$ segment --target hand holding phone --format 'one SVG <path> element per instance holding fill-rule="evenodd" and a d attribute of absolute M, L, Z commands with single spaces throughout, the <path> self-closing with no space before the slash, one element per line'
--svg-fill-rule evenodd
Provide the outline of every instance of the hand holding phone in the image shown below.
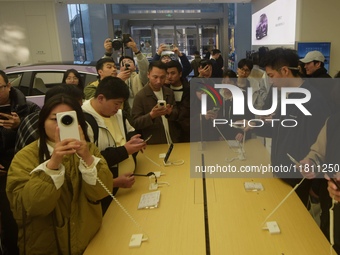
<path fill-rule="evenodd" d="M 8 104 L 4 105 L 0 105 L 0 113 L 11 115 L 11 106 Z M 7 120 L 9 119 L 4 115 L 0 115 L 0 119 Z"/>

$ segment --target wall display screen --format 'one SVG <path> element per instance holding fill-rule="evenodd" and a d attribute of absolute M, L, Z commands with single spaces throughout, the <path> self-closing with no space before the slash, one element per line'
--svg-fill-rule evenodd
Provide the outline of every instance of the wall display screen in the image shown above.
<path fill-rule="evenodd" d="M 296 0 L 277 0 L 252 15 L 252 45 L 295 45 L 296 18 Z"/>
<path fill-rule="evenodd" d="M 296 48 L 299 58 L 300 59 L 304 58 L 307 53 L 311 51 L 319 51 L 324 55 L 325 59 L 324 66 L 327 70 L 329 72 L 330 55 L 331 43 L 329 42 L 297 42 L 296 44 Z"/>

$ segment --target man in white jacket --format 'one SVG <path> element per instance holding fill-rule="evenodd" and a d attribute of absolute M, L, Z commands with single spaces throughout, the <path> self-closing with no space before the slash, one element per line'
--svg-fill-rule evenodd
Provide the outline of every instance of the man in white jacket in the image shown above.
<path fill-rule="evenodd" d="M 121 79 L 114 77 L 105 77 L 99 84 L 96 90 L 95 96 L 91 99 L 84 102 L 82 107 L 84 112 L 91 114 L 97 122 L 97 126 L 90 125 L 88 132 L 91 141 L 95 143 L 106 160 L 114 176 L 113 183 L 114 187 L 130 188 L 134 183 L 134 176 L 132 175 L 135 169 L 135 155 L 147 145 L 139 134 L 134 135 L 134 129 L 124 117 L 121 110 L 121 106 L 129 95 L 129 91 L 126 85 Z M 95 129 L 96 127 L 98 136 L 95 142 Z M 109 197 L 107 207 L 111 201 Z M 115 188 L 114 193 L 118 190 Z"/>

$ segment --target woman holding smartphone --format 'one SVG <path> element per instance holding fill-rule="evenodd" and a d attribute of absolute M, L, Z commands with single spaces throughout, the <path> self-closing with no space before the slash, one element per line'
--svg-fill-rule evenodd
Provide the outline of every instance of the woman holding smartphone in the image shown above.
<path fill-rule="evenodd" d="M 102 215 L 101 206 L 99 200 L 108 195 L 97 179 L 97 176 L 108 189 L 112 191 L 112 175 L 105 161 L 101 156 L 100 152 L 94 144 L 87 142 L 88 138 L 86 130 L 87 126 L 79 103 L 68 95 L 58 94 L 47 100 L 40 112 L 39 119 L 39 139 L 25 147 L 16 154 L 9 169 L 6 189 L 13 213 L 19 229 L 18 240 L 20 254 L 82 254 L 90 241 L 101 226 Z M 80 140 L 70 138 L 60 141 L 59 127 L 57 125 L 56 114 L 60 112 L 72 111 L 76 111 L 79 127 Z"/>

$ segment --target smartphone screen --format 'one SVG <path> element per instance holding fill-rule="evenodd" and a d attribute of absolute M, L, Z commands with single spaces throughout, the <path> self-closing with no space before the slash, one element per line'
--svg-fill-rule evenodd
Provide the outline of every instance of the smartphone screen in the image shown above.
<path fill-rule="evenodd" d="M 8 103 L 7 105 L 4 105 L 0 106 L 0 113 L 11 114 L 11 107 Z M 8 120 L 6 117 L 2 116 L 0 116 L 0 119 Z"/>
<path fill-rule="evenodd" d="M 174 145 L 172 144 L 171 144 L 168 150 L 164 159 L 164 163 L 167 163 L 168 160 L 172 151 Z"/>

